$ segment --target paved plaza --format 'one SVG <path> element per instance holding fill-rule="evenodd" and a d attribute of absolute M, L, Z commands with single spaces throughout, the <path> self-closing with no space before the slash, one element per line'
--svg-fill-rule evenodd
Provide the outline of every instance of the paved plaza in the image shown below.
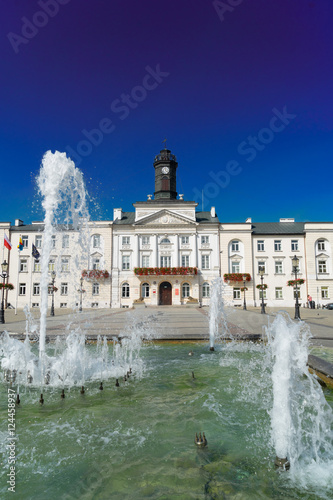
<path fill-rule="evenodd" d="M 133 309 L 89 309 L 74 313 L 66 309 L 55 309 L 55 317 L 47 317 L 47 337 L 51 340 L 53 336 L 62 335 L 73 330 L 77 330 L 83 333 L 89 338 L 94 338 L 98 335 L 106 335 L 109 339 L 125 336 L 131 326 L 145 324 L 154 332 L 154 338 L 161 340 L 209 340 L 209 324 L 208 317 L 209 309 L 205 307 L 201 308 L 194 306 L 161 306 L 149 307 L 139 306 Z M 267 308 L 267 315 L 262 315 L 259 308 L 250 308 L 245 311 L 240 308 L 226 307 L 225 312 L 229 333 L 245 339 L 250 339 L 263 333 L 263 328 L 273 321 L 279 309 Z M 311 344 L 315 346 L 321 346 L 333 348 L 333 311 L 322 309 L 313 309 L 301 308 L 301 318 L 310 328 L 312 335 Z M 25 335 L 27 322 L 23 311 L 5 310 L 5 324 L 0 326 L 0 331 L 7 331 L 11 334 Z M 38 329 L 39 310 L 33 310 L 34 321 Z M 285 309 L 293 318 L 294 308 Z"/>

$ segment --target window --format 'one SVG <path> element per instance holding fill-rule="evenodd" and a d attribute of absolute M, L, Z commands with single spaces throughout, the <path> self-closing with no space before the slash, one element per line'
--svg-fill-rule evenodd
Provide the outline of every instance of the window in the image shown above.
<path fill-rule="evenodd" d="M 95 270 L 99 270 L 100 268 L 100 258 L 98 257 L 93 257 L 92 260 L 92 269 Z"/>
<path fill-rule="evenodd" d="M 189 265 L 189 255 L 182 255 L 181 258 L 181 266 L 184 267 L 188 267 Z"/>
<path fill-rule="evenodd" d="M 275 290 L 275 298 L 278 299 L 283 299 L 282 288 L 283 287 L 276 287 Z"/>
<path fill-rule="evenodd" d="M 23 246 L 24 248 L 28 248 L 28 236 L 22 236 L 22 240 Z"/>
<path fill-rule="evenodd" d="M 130 295 L 130 288 L 128 283 L 124 283 L 122 286 L 122 298 L 128 298 Z"/>
<path fill-rule="evenodd" d="M 321 287 L 321 298 L 324 299 L 328 299 L 329 297 L 329 289 L 326 285 L 325 287 Z"/>
<path fill-rule="evenodd" d="M 92 289 L 92 295 L 99 295 L 100 287 L 99 283 L 95 282 L 94 284 L 93 282 Z"/>
<path fill-rule="evenodd" d="M 201 244 L 209 244 L 209 236 L 205 235 L 206 236 L 201 236 Z"/>
<path fill-rule="evenodd" d="M 322 240 L 318 240 L 318 250 L 325 250 L 325 240 L 321 239 Z"/>
<path fill-rule="evenodd" d="M 143 255 L 142 258 L 142 267 L 149 267 L 149 262 L 150 260 L 149 256 L 145 255 Z"/>
<path fill-rule="evenodd" d="M 60 291 L 61 295 L 68 295 L 68 283 L 61 283 L 61 289 Z"/>
<path fill-rule="evenodd" d="M 60 303 L 60 308 L 67 308 L 67 303 Z"/>
<path fill-rule="evenodd" d="M 25 295 L 26 293 L 26 284 L 24 283 L 20 283 L 19 286 L 19 295 Z"/>
<path fill-rule="evenodd" d="M 282 261 L 275 261 L 275 274 L 283 274 L 283 268 Z"/>
<path fill-rule="evenodd" d="M 100 235 L 93 235 L 92 238 L 93 247 L 95 248 L 99 248 L 100 246 Z"/>
<path fill-rule="evenodd" d="M 282 249 L 282 247 L 281 240 L 274 240 L 274 250 L 277 251 L 281 251 Z"/>
<path fill-rule="evenodd" d="M 299 249 L 298 240 L 291 240 L 291 250 L 292 252 L 300 250 Z"/>
<path fill-rule="evenodd" d="M 266 290 L 259 290 L 259 299 L 262 299 L 263 296 L 264 300 L 268 297 L 267 296 Z"/>
<path fill-rule="evenodd" d="M 318 273 L 327 273 L 327 269 L 326 262 L 325 260 L 319 260 L 318 263 Z"/>
<path fill-rule="evenodd" d="M 36 248 L 39 248 L 39 250 L 42 246 L 42 235 L 36 235 L 35 240 L 35 244 Z"/>
<path fill-rule="evenodd" d="M 202 255 L 201 258 L 201 265 L 202 269 L 209 269 L 210 267 L 209 255 Z"/>
<path fill-rule="evenodd" d="M 39 303 L 32 303 L 32 308 L 36 308 L 39 307 Z"/>
<path fill-rule="evenodd" d="M 203 282 L 202 289 L 202 297 L 205 298 L 210 297 L 210 287 L 209 283 L 205 282 L 204 284 Z"/>
<path fill-rule="evenodd" d="M 143 283 L 142 286 L 142 297 L 144 298 L 149 297 L 149 288 L 150 288 L 148 283 Z"/>
<path fill-rule="evenodd" d="M 238 262 L 232 262 L 231 265 L 231 272 L 234 273 L 239 273 L 240 271 L 240 263 Z"/>
<path fill-rule="evenodd" d="M 263 268 L 264 272 L 265 275 L 266 273 L 266 262 L 264 261 L 258 261 L 258 275 L 261 268 Z"/>
<path fill-rule="evenodd" d="M 239 241 L 235 240 L 231 242 L 231 250 L 234 251 L 238 252 L 239 250 Z"/>
<path fill-rule="evenodd" d="M 27 272 L 28 270 L 28 266 L 27 259 L 20 259 L 20 272 Z"/>
<path fill-rule="evenodd" d="M 34 260 L 34 272 L 41 272 L 41 262 L 37 260 Z"/>
<path fill-rule="evenodd" d="M 56 236 L 53 235 L 51 239 L 51 248 L 55 248 L 56 244 Z"/>
<path fill-rule="evenodd" d="M 241 299 L 241 292 L 240 288 L 233 288 L 233 299 Z"/>
<path fill-rule="evenodd" d="M 69 258 L 65 257 L 63 257 L 61 261 L 61 272 L 69 272 Z"/>
<path fill-rule="evenodd" d="M 49 272 L 51 272 L 55 270 L 55 259 L 50 259 L 49 262 L 48 268 Z"/>
<path fill-rule="evenodd" d="M 297 288 L 297 291 L 298 299 L 302 298 L 301 297 L 300 292 L 300 288 Z M 296 288 L 294 288 L 293 295 L 294 295 L 294 299 L 296 299 Z"/>
<path fill-rule="evenodd" d="M 161 244 L 170 244 L 170 240 L 167 238 L 163 238 L 160 243 Z"/>
<path fill-rule="evenodd" d="M 163 267 L 170 267 L 171 265 L 171 256 L 161 256 L 160 259 L 160 266 Z"/>
<path fill-rule="evenodd" d="M 130 243 L 130 237 L 128 236 L 123 236 L 122 239 L 122 245 L 129 245 Z"/>
<path fill-rule="evenodd" d="M 122 270 L 129 270 L 130 268 L 130 256 L 124 255 L 122 257 Z"/>
<path fill-rule="evenodd" d="M 69 248 L 69 235 L 66 234 L 62 236 L 62 248 Z"/>
<path fill-rule="evenodd" d="M 184 283 L 182 286 L 182 297 L 184 298 L 188 298 L 190 295 L 190 285 L 188 283 Z"/>
<path fill-rule="evenodd" d="M 142 244 L 144 245 L 148 245 L 150 242 L 150 237 L 148 236 L 142 236 Z"/>
<path fill-rule="evenodd" d="M 258 240 L 257 243 L 257 250 L 259 251 L 263 251 L 265 250 L 264 245 L 264 240 Z"/>
<path fill-rule="evenodd" d="M 181 238 L 181 242 L 182 246 L 184 244 L 189 244 L 189 236 L 182 236 Z"/>
<path fill-rule="evenodd" d="M 38 283 L 33 283 L 33 295 L 40 295 L 40 284 Z"/>

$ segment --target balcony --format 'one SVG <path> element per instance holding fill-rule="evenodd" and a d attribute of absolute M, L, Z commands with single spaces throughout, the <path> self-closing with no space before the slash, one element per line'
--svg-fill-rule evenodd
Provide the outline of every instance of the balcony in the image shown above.
<path fill-rule="evenodd" d="M 165 275 L 163 276 L 172 275 L 197 275 L 198 271 L 196 267 L 157 267 L 153 268 L 134 268 L 134 273 L 139 276 L 156 275 L 154 276 Z"/>

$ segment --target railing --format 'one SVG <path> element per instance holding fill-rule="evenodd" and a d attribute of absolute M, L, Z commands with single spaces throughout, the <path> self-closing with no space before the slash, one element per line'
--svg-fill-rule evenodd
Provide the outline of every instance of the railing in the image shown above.
<path fill-rule="evenodd" d="M 139 276 L 156 275 L 196 275 L 198 271 L 196 267 L 157 267 L 153 268 L 134 268 L 134 273 Z"/>

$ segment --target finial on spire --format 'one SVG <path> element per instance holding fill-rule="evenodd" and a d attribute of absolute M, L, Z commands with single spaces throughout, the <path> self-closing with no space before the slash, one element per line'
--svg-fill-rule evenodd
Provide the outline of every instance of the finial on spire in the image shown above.
<path fill-rule="evenodd" d="M 166 138 L 161 142 L 164 143 L 165 143 L 164 148 L 167 149 L 167 139 Z"/>

